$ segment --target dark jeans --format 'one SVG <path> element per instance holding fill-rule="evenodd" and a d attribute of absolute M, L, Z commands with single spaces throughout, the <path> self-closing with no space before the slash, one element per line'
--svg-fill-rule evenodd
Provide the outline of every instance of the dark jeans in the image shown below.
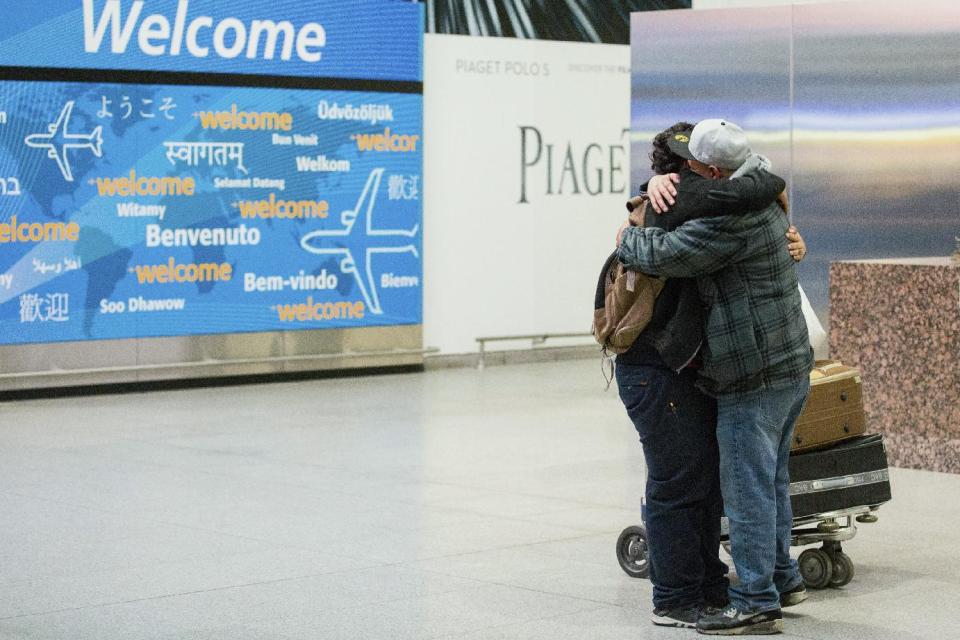
<path fill-rule="evenodd" d="M 726 601 L 728 582 L 726 576 L 728 567 L 719 559 L 720 521 L 723 509 L 719 477 L 719 456 L 716 436 L 717 414 L 716 401 L 695 388 L 696 373 L 687 369 L 679 374 L 663 367 L 617 363 L 616 374 L 620 396 L 640 437 L 647 468 L 645 523 L 649 542 L 648 556 L 653 587 L 653 604 L 658 609 Z"/>

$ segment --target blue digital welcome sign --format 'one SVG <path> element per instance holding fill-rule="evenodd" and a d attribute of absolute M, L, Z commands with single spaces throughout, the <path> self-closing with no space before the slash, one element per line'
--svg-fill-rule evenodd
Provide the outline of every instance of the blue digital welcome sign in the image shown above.
<path fill-rule="evenodd" d="M 0 344 L 414 324 L 422 322 L 422 172 L 421 7 L 409 2 L 300 2 L 256 2 L 79 0 L 44 3 L 0 27 L 0 160 Z"/>
<path fill-rule="evenodd" d="M 12 66 L 185 71 L 396 80 L 420 80 L 422 8 L 394 0 L 295 0 L 232 0 L 48 0 L 20 4 L 6 13 L 0 27 L 0 62 Z"/>

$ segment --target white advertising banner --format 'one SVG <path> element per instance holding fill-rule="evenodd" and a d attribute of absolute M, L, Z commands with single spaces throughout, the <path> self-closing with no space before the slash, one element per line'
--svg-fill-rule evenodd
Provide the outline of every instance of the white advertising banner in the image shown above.
<path fill-rule="evenodd" d="M 447 353 L 475 352 L 477 336 L 590 331 L 593 295 L 600 267 L 613 248 L 616 229 L 626 215 L 624 205 L 629 193 L 630 49 L 624 46 L 427 34 L 424 45 L 424 343 Z"/>

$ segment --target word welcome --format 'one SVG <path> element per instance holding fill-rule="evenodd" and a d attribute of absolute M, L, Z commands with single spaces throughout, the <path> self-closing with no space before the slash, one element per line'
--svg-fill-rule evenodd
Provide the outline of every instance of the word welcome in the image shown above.
<path fill-rule="evenodd" d="M 139 50 L 147 56 L 179 56 L 186 45 L 186 52 L 193 57 L 207 58 L 212 45 L 214 53 L 221 58 L 232 59 L 244 55 L 249 59 L 274 59 L 280 43 L 280 60 L 291 61 L 295 48 L 297 57 L 304 62 L 315 63 L 321 60 L 321 50 L 326 44 L 326 31 L 320 23 L 308 22 L 298 30 L 291 22 L 256 19 L 247 24 L 235 17 L 227 17 L 215 23 L 213 16 L 202 15 L 188 19 L 189 0 L 179 0 L 173 20 L 160 13 L 148 15 L 142 18 L 144 0 L 135 0 L 124 20 L 120 0 L 106 0 L 97 19 L 94 0 L 83 0 L 84 47 L 87 53 L 99 53 L 109 28 L 110 34 L 110 53 L 124 55 L 136 30 Z M 204 34 L 206 44 L 201 44 L 201 31 L 212 31 L 212 36 Z"/>
<path fill-rule="evenodd" d="M 292 322 L 323 321 L 330 320 L 363 319 L 365 312 L 364 301 L 315 302 L 312 296 L 308 296 L 306 302 L 302 303 L 276 305 L 276 309 L 280 322 Z"/>
<path fill-rule="evenodd" d="M 166 263 L 151 265 L 138 265 L 133 268 L 139 284 L 168 283 L 189 283 L 231 281 L 234 269 L 230 263 L 177 263 L 171 256 Z"/>
<path fill-rule="evenodd" d="M 195 178 L 189 177 L 176 177 L 138 176 L 135 170 L 131 170 L 128 176 L 108 178 L 94 178 L 99 197 L 123 196 L 194 196 L 196 188 Z"/>
<path fill-rule="evenodd" d="M 329 214 L 329 203 L 325 200 L 290 200 L 278 199 L 275 194 L 271 193 L 268 199 L 255 201 L 238 201 L 235 205 L 240 211 L 242 218 L 287 219 L 327 218 Z"/>
<path fill-rule="evenodd" d="M 50 222 L 18 223 L 18 217 L 14 214 L 8 223 L 0 223 L 0 244 L 11 243 L 32 243 L 66 241 L 76 242 L 79 237 L 80 228 L 78 223 Z"/>
<path fill-rule="evenodd" d="M 274 130 L 291 131 L 293 123 L 293 117 L 291 113 L 285 112 L 251 112 L 239 110 L 236 104 L 232 104 L 230 110 L 217 112 L 201 111 L 196 114 L 204 129 L 241 130 Z"/>

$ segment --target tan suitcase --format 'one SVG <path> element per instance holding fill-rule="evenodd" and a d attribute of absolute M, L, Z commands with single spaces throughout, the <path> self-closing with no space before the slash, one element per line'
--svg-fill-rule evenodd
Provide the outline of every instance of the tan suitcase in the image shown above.
<path fill-rule="evenodd" d="M 860 374 L 858 370 L 835 361 L 818 361 L 810 375 L 811 391 L 804 409 L 796 423 L 791 451 L 796 452 L 826 447 L 864 434 L 866 427 Z"/>

